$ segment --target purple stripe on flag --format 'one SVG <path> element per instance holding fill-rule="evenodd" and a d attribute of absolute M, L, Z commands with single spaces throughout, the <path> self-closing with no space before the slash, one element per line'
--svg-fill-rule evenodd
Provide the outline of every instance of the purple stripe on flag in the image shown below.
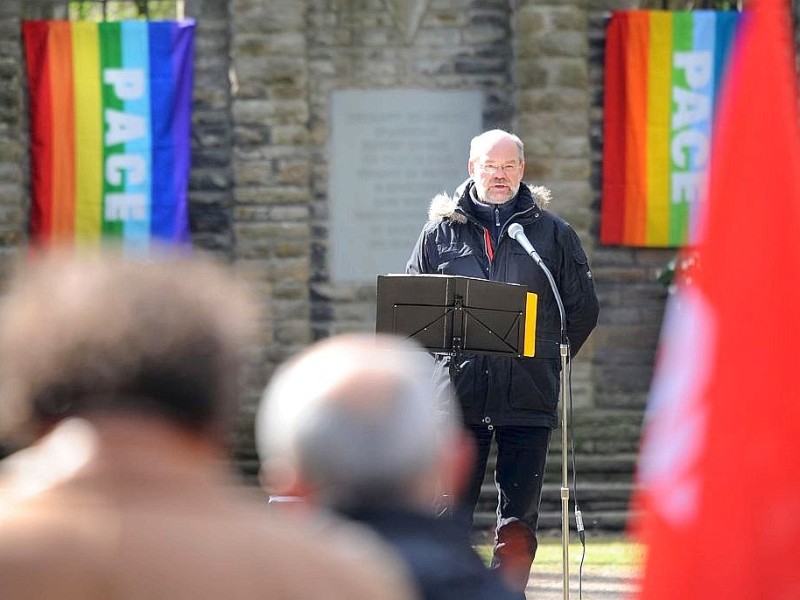
<path fill-rule="evenodd" d="M 179 22 L 149 22 L 153 157 L 153 166 L 151 228 L 152 235 L 166 242 L 189 243 L 188 204 L 187 194 L 190 162 L 190 127 L 193 74 L 193 46 L 195 23 L 192 19 Z"/>

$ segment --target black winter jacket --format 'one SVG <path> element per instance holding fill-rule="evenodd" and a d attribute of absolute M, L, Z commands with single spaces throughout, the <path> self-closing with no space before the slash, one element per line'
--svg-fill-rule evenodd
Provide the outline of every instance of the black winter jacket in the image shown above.
<path fill-rule="evenodd" d="M 566 334 L 574 357 L 596 325 L 599 309 L 588 260 L 577 235 L 568 224 L 545 209 L 551 197 L 547 188 L 521 185 L 518 193 L 517 210 L 502 226 L 498 241 L 494 244 L 474 215 L 470 191 L 475 183 L 468 179 L 451 198 L 441 194 L 433 199 L 426 224 L 415 246 L 406 268 L 409 274 L 449 274 L 522 284 L 538 295 L 535 357 L 518 358 L 495 355 L 463 355 L 453 381 L 467 424 L 544 426 L 556 427 L 560 380 L 560 320 L 558 306 L 545 274 L 518 243 L 507 235 L 508 226 L 514 222 L 521 224 L 526 235 L 552 274 L 563 301 L 566 315 Z M 450 355 L 437 355 L 435 375 L 442 385 L 450 379 Z"/>
<path fill-rule="evenodd" d="M 524 595 L 507 590 L 501 580 L 498 571 L 486 568 L 477 553 L 472 549 L 469 537 L 469 529 L 451 518 L 436 518 L 400 509 L 383 508 L 350 511 L 346 516 L 369 527 L 383 537 L 407 564 L 420 593 L 420 600 L 516 600 Z"/>

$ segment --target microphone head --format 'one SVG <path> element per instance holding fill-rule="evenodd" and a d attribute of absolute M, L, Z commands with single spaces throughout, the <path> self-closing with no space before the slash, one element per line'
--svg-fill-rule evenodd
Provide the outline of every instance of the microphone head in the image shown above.
<path fill-rule="evenodd" d="M 522 234 L 524 235 L 523 229 L 520 224 L 515 222 L 510 225 L 508 229 L 508 233 L 512 238 L 516 239 L 518 235 Z"/>

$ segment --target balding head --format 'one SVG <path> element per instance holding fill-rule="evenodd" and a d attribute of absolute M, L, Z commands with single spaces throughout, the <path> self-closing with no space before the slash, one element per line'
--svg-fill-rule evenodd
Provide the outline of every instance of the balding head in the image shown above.
<path fill-rule="evenodd" d="M 510 144 L 516 148 L 519 161 L 524 161 L 524 145 L 521 139 L 516 135 L 500 129 L 492 129 L 472 138 L 470 145 L 470 160 L 476 160 L 487 154 L 493 148 L 498 145 Z"/>
<path fill-rule="evenodd" d="M 419 494 L 418 482 L 435 477 L 442 445 L 451 443 L 459 427 L 449 389 L 437 392 L 432 383 L 430 358 L 419 346 L 393 337 L 368 335 L 343 335 L 320 342 L 296 357 L 278 371 L 266 391 L 257 418 L 257 442 L 267 473 L 293 472 L 315 491 L 326 503 L 341 507 L 379 503 L 410 503 Z"/>

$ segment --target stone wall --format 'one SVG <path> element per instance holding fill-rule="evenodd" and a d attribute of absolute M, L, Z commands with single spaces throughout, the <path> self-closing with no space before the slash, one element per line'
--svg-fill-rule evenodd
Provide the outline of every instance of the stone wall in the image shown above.
<path fill-rule="evenodd" d="M 587 66 L 587 14 L 583 0 L 561 1 L 524 0 L 519 2 L 514 16 L 515 82 L 514 94 L 516 109 L 514 128 L 526 144 L 526 180 L 550 187 L 554 194 L 550 209 L 570 223 L 580 236 L 590 256 L 593 252 L 594 197 L 590 182 L 589 109 L 591 94 L 588 85 Z M 573 373 L 574 396 L 579 406 L 592 406 L 592 370 L 593 338 L 590 338 L 574 366 Z"/>
<path fill-rule="evenodd" d="M 27 183 L 28 149 L 27 136 L 27 113 L 24 107 L 24 90 L 25 82 L 23 52 L 20 39 L 21 6 L 13 2 L 0 3 L 0 78 L 4 83 L 0 92 L 0 283 L 6 280 L 8 269 L 27 239 L 26 231 L 28 198 Z"/>
<path fill-rule="evenodd" d="M 654 273 L 673 255 L 672 251 L 604 247 L 597 245 L 602 139 L 602 86 L 604 30 L 608 9 L 636 7 L 633 0 L 199 0 L 186 3 L 187 16 L 198 18 L 190 191 L 191 224 L 195 245 L 232 261 L 260 291 L 266 313 L 260 326 L 259 367 L 249 379 L 248 409 L 243 416 L 237 457 L 243 470 L 252 477 L 256 468 L 251 423 L 254 402 L 276 365 L 315 339 L 344 331 L 369 331 L 374 328 L 375 286 L 331 282 L 328 184 L 330 96 L 334 90 L 394 88 L 480 90 L 484 97 L 483 126 L 515 129 L 526 143 L 528 181 L 546 185 L 554 191 L 553 211 L 568 220 L 579 233 L 590 254 L 601 304 L 600 324 L 575 363 L 573 375 L 576 439 L 586 473 L 618 473 L 621 481 L 629 481 L 638 440 L 638 429 L 649 383 L 665 297 Z M 0 73 L 5 81 L 0 106 L 0 281 L 5 279 L 5 264 L 25 246 L 27 206 L 27 119 L 19 26 L 21 17 L 51 16 L 63 1 L 0 2 Z"/>
<path fill-rule="evenodd" d="M 398 0 L 310 0 L 308 17 L 308 37 L 310 85 L 310 121 L 313 195 L 311 217 L 314 238 L 311 285 L 314 339 L 345 331 L 374 330 L 375 310 L 375 285 L 344 285 L 331 282 L 328 257 L 329 245 L 327 184 L 328 180 L 329 106 L 330 92 L 340 89 L 410 88 L 480 90 L 485 94 L 483 121 L 487 127 L 510 127 L 512 116 L 511 66 L 512 59 L 509 3 L 504 0 L 439 0 L 403 2 Z M 464 174 L 466 178 L 467 147 L 464 151 Z M 420 211 L 420 229 L 426 214 Z M 405 265 L 398 264 L 395 272 L 402 272 Z"/>

